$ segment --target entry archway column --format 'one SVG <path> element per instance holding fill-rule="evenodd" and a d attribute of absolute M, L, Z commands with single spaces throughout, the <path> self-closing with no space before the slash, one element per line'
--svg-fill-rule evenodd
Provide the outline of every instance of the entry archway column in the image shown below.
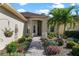
<path fill-rule="evenodd" d="M 42 36 L 43 38 L 47 38 L 47 19 L 43 19 L 45 20 L 42 20 Z"/>

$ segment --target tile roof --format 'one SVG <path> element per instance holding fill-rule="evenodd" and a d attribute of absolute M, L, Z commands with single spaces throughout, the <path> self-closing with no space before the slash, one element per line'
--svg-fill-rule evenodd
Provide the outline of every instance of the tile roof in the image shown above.
<path fill-rule="evenodd" d="M 21 12 L 22 15 L 26 17 L 49 17 L 43 14 L 38 14 L 30 12 Z"/>

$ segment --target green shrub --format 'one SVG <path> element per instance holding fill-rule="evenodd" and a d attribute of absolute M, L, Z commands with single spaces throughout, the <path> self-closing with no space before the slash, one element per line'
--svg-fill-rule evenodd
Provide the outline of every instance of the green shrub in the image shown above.
<path fill-rule="evenodd" d="M 72 38 L 68 38 L 67 41 L 74 41 L 74 39 Z"/>
<path fill-rule="evenodd" d="M 39 40 L 41 40 L 44 47 L 47 47 L 47 43 L 48 39 L 46 38 L 42 38 Z"/>
<path fill-rule="evenodd" d="M 79 45 L 74 46 L 72 49 L 72 53 L 71 51 L 72 55 L 77 56 L 79 56 Z"/>
<path fill-rule="evenodd" d="M 41 38 L 40 40 L 43 42 L 47 41 L 49 39 L 45 38 Z"/>
<path fill-rule="evenodd" d="M 26 38 L 31 37 L 33 36 L 30 35 L 24 35 Z"/>
<path fill-rule="evenodd" d="M 22 48 L 26 48 L 26 50 L 29 46 L 31 42 L 27 41 L 25 41 L 25 42 L 21 44 Z"/>
<path fill-rule="evenodd" d="M 79 43 L 79 39 L 74 39 L 75 42 Z"/>
<path fill-rule="evenodd" d="M 75 37 L 73 38 L 79 39 L 79 31 L 65 31 L 65 33 L 64 34 L 68 37 Z"/>
<path fill-rule="evenodd" d="M 47 45 L 47 46 L 52 45 L 50 46 L 55 46 L 59 44 L 57 42 L 52 40 L 48 40 Z"/>
<path fill-rule="evenodd" d="M 63 34 L 59 36 L 62 36 L 60 37 L 65 39 L 69 38 L 65 35 Z"/>
<path fill-rule="evenodd" d="M 18 43 L 23 43 L 26 39 L 25 35 L 24 37 L 23 35 L 22 37 L 18 39 Z"/>
<path fill-rule="evenodd" d="M 46 40 L 42 42 L 44 47 L 47 47 L 48 45 L 47 40 Z"/>
<path fill-rule="evenodd" d="M 33 38 L 30 37 L 26 38 L 26 40 L 27 41 L 31 42 L 33 40 L 31 39 Z"/>
<path fill-rule="evenodd" d="M 24 52 L 29 48 L 30 42 L 26 41 L 20 44 L 19 45 L 18 50 L 16 51 L 20 52 Z"/>
<path fill-rule="evenodd" d="M 17 43 L 16 42 L 12 42 L 6 46 L 7 53 L 11 54 L 12 53 L 16 52 L 17 48 Z"/>
<path fill-rule="evenodd" d="M 54 37 L 58 36 L 57 35 L 56 33 L 51 32 L 49 33 L 48 34 L 48 38 L 51 39 Z"/>
<path fill-rule="evenodd" d="M 52 39 L 52 36 L 48 35 L 48 38 L 51 39 Z"/>
<path fill-rule="evenodd" d="M 78 43 L 76 43 L 73 41 L 68 41 L 68 42 L 66 46 L 67 48 L 71 48 L 77 44 Z"/>
<path fill-rule="evenodd" d="M 32 41 L 32 37 L 30 36 L 22 36 L 22 37 L 18 39 L 18 43 L 23 43 L 25 41 L 30 41 L 31 42 Z"/>
<path fill-rule="evenodd" d="M 67 41 L 73 41 L 77 43 L 79 42 L 79 39 L 73 38 L 68 38 Z"/>
<path fill-rule="evenodd" d="M 57 42 L 53 40 L 49 40 L 45 38 L 41 38 L 42 42 L 44 47 L 46 47 L 50 45 L 55 46 L 59 44 Z"/>
<path fill-rule="evenodd" d="M 59 38 L 54 41 L 58 42 L 59 47 L 60 46 L 64 45 L 64 39 L 60 38 Z"/>
<path fill-rule="evenodd" d="M 19 39 L 18 42 L 20 43 L 18 48 L 18 52 L 24 52 L 28 49 L 30 44 L 32 40 L 32 38 L 31 37 L 21 36 L 23 37 Z"/>

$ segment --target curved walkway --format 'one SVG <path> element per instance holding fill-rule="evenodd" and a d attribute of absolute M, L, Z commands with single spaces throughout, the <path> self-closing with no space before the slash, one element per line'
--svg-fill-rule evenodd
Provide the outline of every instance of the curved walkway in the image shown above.
<path fill-rule="evenodd" d="M 26 54 L 26 56 L 44 56 L 44 49 L 42 45 L 42 43 L 40 39 L 40 37 L 34 37 L 32 40 L 32 41 L 28 50 Z"/>

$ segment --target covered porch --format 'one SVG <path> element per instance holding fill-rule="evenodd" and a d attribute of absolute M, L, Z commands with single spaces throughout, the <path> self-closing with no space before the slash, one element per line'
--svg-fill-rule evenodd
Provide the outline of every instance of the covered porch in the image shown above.
<path fill-rule="evenodd" d="M 35 13 L 31 13 L 25 12 L 26 13 L 22 13 L 28 20 L 29 21 L 25 22 L 24 32 L 26 35 L 29 34 L 33 36 L 33 37 L 36 36 L 47 37 L 47 26 L 48 16 L 36 14 Z"/>
<path fill-rule="evenodd" d="M 25 34 L 29 34 L 33 36 L 34 38 L 34 36 L 38 36 L 47 37 L 47 21 L 46 21 L 39 19 L 41 20 L 37 19 L 38 20 L 33 19 L 35 20 L 31 19 L 27 22 L 26 26 L 27 24 L 27 33 Z M 26 28 L 26 27 L 25 26 L 25 28 Z"/>

